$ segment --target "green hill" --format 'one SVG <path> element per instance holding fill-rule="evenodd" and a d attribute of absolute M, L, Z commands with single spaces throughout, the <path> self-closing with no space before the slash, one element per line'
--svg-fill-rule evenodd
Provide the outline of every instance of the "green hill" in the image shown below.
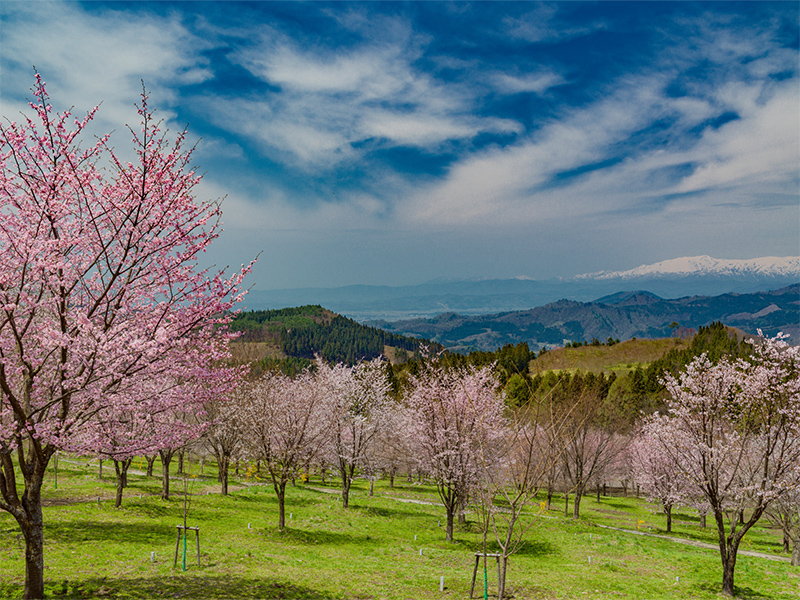
<path fill-rule="evenodd" d="M 329 362 L 339 362 L 351 365 L 361 361 L 383 356 L 395 363 L 401 363 L 418 354 L 421 343 L 439 349 L 438 344 L 424 340 L 391 333 L 372 327 L 365 326 L 317 305 L 275 310 L 246 311 L 239 314 L 231 321 L 230 329 L 241 334 L 233 345 L 234 357 L 243 362 L 254 363 L 257 368 L 278 367 L 287 372 L 297 372 L 309 364 L 317 354 Z"/>

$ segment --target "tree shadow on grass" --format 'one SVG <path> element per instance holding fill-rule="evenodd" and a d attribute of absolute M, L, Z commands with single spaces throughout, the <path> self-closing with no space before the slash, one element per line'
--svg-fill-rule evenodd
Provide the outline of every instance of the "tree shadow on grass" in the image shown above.
<path fill-rule="evenodd" d="M 306 530 L 286 527 L 282 532 L 276 529 L 267 532 L 268 536 L 275 539 L 311 545 L 324 544 L 334 545 L 347 544 L 357 544 L 361 545 L 373 543 L 378 540 L 370 536 L 364 535 L 357 535 L 327 531 L 315 530 Z"/>
<path fill-rule="evenodd" d="M 622 502 L 611 500 L 604 498 L 599 505 L 601 505 L 614 508 L 622 511 L 626 513 L 630 511 L 630 505 Z"/>
<path fill-rule="evenodd" d="M 523 542 L 516 552 L 510 556 L 524 555 L 525 556 L 537 557 L 551 555 L 558 553 L 558 547 L 545 540 L 529 540 Z M 482 552 L 482 542 L 469 542 L 463 544 L 464 549 L 468 550 L 472 553 Z M 487 553 L 500 553 L 500 549 L 496 542 L 492 541 L 487 541 Z"/>
<path fill-rule="evenodd" d="M 113 577 L 93 578 L 74 581 L 46 582 L 45 587 L 46 597 L 55 598 L 202 598 L 207 599 L 228 598 L 286 598 L 312 600 L 320 600 L 331 597 L 329 593 L 269 577 L 246 578 L 234 575 L 206 575 L 192 571 L 165 576 L 135 578 Z M 22 597 L 22 585 L 0 584 L 0 594 L 6 597 Z"/>
<path fill-rule="evenodd" d="M 374 516 L 388 518 L 419 518 L 424 516 L 419 513 L 398 509 L 352 505 L 351 503 L 350 508 L 364 513 L 370 516 Z"/>
<path fill-rule="evenodd" d="M 122 540 L 132 543 L 144 543 L 162 539 L 166 536 L 173 536 L 176 528 L 165 525 L 154 523 L 112 523 L 88 520 L 77 520 L 66 523 L 46 523 L 45 528 L 45 540 L 65 543 L 90 540 L 97 541 L 111 541 L 118 542 Z"/>
<path fill-rule="evenodd" d="M 751 600 L 770 599 L 775 597 L 769 594 L 760 592 L 749 587 L 743 587 L 734 585 L 734 597 L 740 600 Z M 721 583 L 714 584 L 706 583 L 695 586 L 707 593 L 721 594 L 722 590 Z"/>

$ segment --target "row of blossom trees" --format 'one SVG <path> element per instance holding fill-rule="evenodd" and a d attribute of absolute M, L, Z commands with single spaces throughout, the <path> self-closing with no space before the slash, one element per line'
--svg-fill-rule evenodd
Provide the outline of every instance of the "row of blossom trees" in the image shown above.
<path fill-rule="evenodd" d="M 395 474 L 400 466 L 423 473 L 435 483 L 447 517 L 446 537 L 452 541 L 455 517 L 471 502 L 480 507 L 486 533 L 492 530 L 505 559 L 517 547 L 528 524 L 518 523 L 524 508 L 543 486 L 551 492 L 558 473 L 561 490 L 574 494 L 573 517 L 577 518 L 581 498 L 590 486 L 612 477 L 632 477 L 649 498 L 662 504 L 670 531 L 673 506 L 694 506 L 701 515 L 711 514 L 717 524 L 723 571 L 723 592 L 732 594 L 736 555 L 743 536 L 765 513 L 784 529 L 787 542 L 794 539 L 797 556 L 797 496 L 800 485 L 800 384 L 796 349 L 780 339 L 759 339 L 749 360 L 723 358 L 714 365 L 704 356 L 698 357 L 678 378 L 666 376 L 669 394 L 664 411 L 644 418 L 635 435 L 622 435 L 591 394 L 555 406 L 543 401 L 512 412 L 508 409 L 491 368 L 448 368 L 442 359 L 428 360 L 418 374 L 410 376 L 399 399 L 390 398 L 384 372 L 377 360 L 352 367 L 330 366 L 318 360 L 314 373 L 306 372 L 294 380 L 274 373 L 246 386 L 239 415 L 246 457 L 266 464 L 279 498 L 279 527 L 284 527 L 284 494 L 286 483 L 313 464 L 333 466 L 342 478 L 342 505 L 347 507 L 351 480 L 359 472 L 372 478 L 377 471 Z M 505 509 L 498 512 L 494 502 L 503 497 Z"/>

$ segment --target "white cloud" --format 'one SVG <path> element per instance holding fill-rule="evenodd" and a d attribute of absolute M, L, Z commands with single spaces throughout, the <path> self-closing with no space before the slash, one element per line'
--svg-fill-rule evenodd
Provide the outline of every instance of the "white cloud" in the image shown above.
<path fill-rule="evenodd" d="M 520 124 L 511 120 L 473 115 L 475 91 L 457 83 L 444 83 L 414 67 L 413 62 L 419 57 L 421 41 L 392 18 L 389 39 L 372 39 L 355 47 L 335 50 L 306 46 L 271 28 L 262 29 L 255 44 L 239 49 L 230 58 L 278 90 L 259 98 L 233 99 L 218 97 L 204 99 L 205 114 L 219 125 L 252 138 L 273 158 L 310 170 L 333 167 L 344 160 L 353 160 L 361 155 L 354 145 L 373 139 L 384 146 L 405 146 L 433 149 L 449 141 L 471 138 L 483 132 L 516 133 L 521 131 Z M 360 26 L 353 13 L 348 13 L 347 22 Z"/>
<path fill-rule="evenodd" d="M 791 81 L 776 90 L 770 98 L 763 102 L 759 100 L 761 90 L 752 86 L 734 86 L 722 93 L 736 106 L 740 119 L 730 122 L 715 130 L 706 131 L 692 153 L 699 164 L 698 168 L 678 186 L 678 191 L 682 192 L 749 184 L 764 185 L 777 182 L 786 184 L 787 192 L 797 192 L 796 184 L 800 162 L 800 100 L 796 83 Z"/>
<path fill-rule="evenodd" d="M 563 84 L 567 81 L 560 75 L 551 71 L 540 72 L 521 75 L 511 75 L 507 73 L 500 73 L 496 74 L 491 78 L 495 88 L 505 93 L 510 94 L 525 92 L 532 92 L 537 94 L 541 94 L 550 88 Z"/>
<path fill-rule="evenodd" d="M 204 63 L 198 60 L 197 51 L 208 44 L 189 32 L 176 16 L 163 17 L 110 10 L 88 14 L 78 4 L 62 2 L 7 2 L 3 8 L 3 30 L 4 94 L 19 94 L 33 84 L 32 65 L 43 75 L 52 99 L 75 105 L 78 114 L 102 102 L 102 108 L 96 119 L 107 128 L 138 120 L 132 107 L 141 92 L 143 79 L 157 106 L 168 106 L 174 99 L 173 87 L 177 84 L 189 84 L 203 81 L 211 75 Z M 171 114 L 163 112 L 159 116 L 169 118 Z"/>

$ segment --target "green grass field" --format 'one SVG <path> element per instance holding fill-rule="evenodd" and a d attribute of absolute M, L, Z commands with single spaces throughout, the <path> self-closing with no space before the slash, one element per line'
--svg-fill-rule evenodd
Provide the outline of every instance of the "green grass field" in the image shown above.
<path fill-rule="evenodd" d="M 287 531 L 277 531 L 277 504 L 271 487 L 255 481 L 233 481 L 231 496 L 219 496 L 212 465 L 205 465 L 205 477 L 191 477 L 188 525 L 200 527 L 201 565 L 197 566 L 193 535 L 189 537 L 187 571 L 173 565 L 177 529 L 183 518 L 182 480 L 173 480 L 173 500 L 159 499 L 160 479 L 132 473 L 121 509 L 113 508 L 113 469 L 106 468 L 104 482 L 97 481 L 97 465 L 78 458 L 71 463 L 61 458 L 57 491 L 51 478 L 45 487 L 45 554 L 47 595 L 56 598 L 270 598 L 425 599 L 468 598 L 475 552 L 480 548 L 480 533 L 473 521 L 458 530 L 453 545 L 444 540 L 444 513 L 431 486 L 403 482 L 390 489 L 386 480 L 377 483 L 374 497 L 368 496 L 365 482 L 355 482 L 349 510 L 340 508 L 334 480 L 323 487 L 318 478 L 287 491 Z M 721 574 L 719 552 L 603 528 L 600 524 L 661 534 L 666 521 L 653 505 L 637 498 L 585 497 L 582 503 L 582 520 L 565 519 L 559 502 L 537 519 L 522 550 L 508 561 L 508 591 L 516 599 L 620 598 L 651 599 L 720 598 Z M 740 555 L 735 575 L 739 598 L 800 598 L 800 570 L 784 562 Z M 0 598 L 20 598 L 24 581 L 24 546 L 15 522 L 7 513 L 0 513 Z M 715 530 L 700 528 L 695 514 L 677 511 L 672 536 L 715 543 Z M 743 549 L 780 555 L 780 534 L 761 527 L 746 538 Z M 496 596 L 496 571 L 489 565 L 489 593 Z M 475 592 L 482 593 L 481 571 Z M 444 577 L 445 591 L 439 592 L 440 577 Z M 200 468 L 194 463 L 190 471 L 197 475 Z"/>

